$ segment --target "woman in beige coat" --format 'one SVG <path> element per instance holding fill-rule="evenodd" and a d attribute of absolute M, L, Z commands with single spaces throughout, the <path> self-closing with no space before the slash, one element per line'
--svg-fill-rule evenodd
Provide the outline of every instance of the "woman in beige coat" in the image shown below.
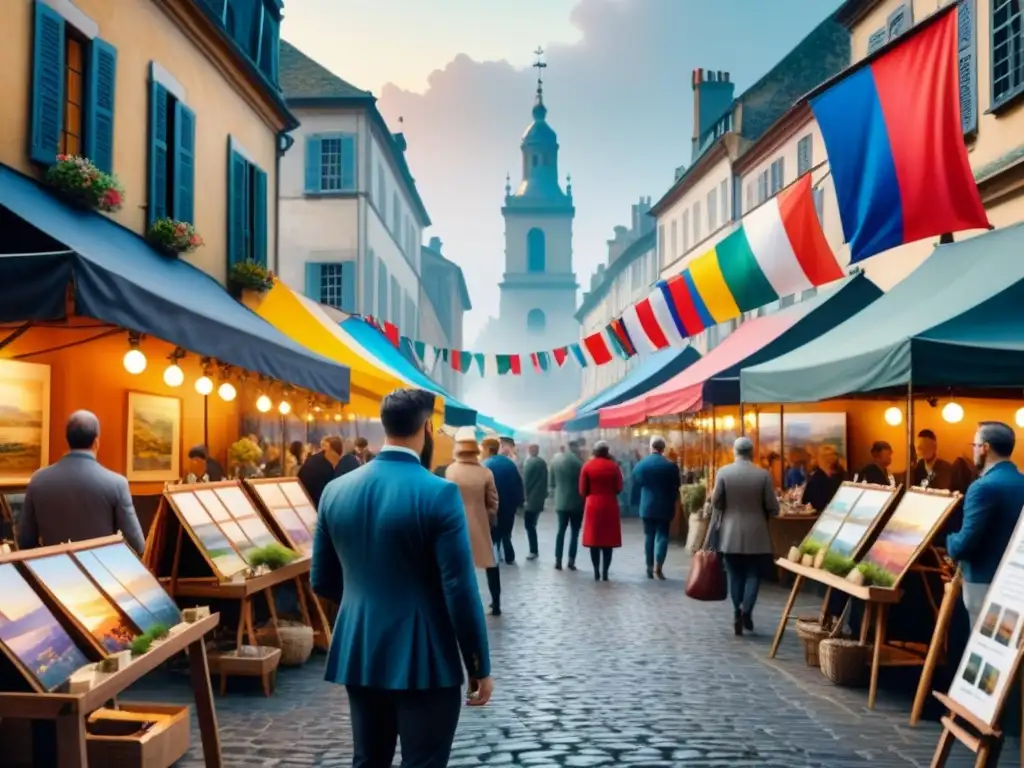
<path fill-rule="evenodd" d="M 490 606 L 492 615 L 500 617 L 500 580 L 492 542 L 491 530 L 497 523 L 498 495 L 492 472 L 479 463 L 480 447 L 473 427 L 462 427 L 455 434 L 454 461 L 446 470 L 445 477 L 459 487 L 466 511 L 472 551 L 476 567 L 485 570 L 492 601 Z"/>

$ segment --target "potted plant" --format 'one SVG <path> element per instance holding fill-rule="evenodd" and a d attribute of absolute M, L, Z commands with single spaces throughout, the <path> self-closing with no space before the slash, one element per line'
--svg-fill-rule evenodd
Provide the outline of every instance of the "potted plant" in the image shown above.
<path fill-rule="evenodd" d="M 230 269 L 228 282 L 232 291 L 236 292 L 242 303 L 254 310 L 259 306 L 268 291 L 272 289 L 274 284 L 274 276 L 273 272 L 257 262 L 250 260 L 235 263 Z"/>
<path fill-rule="evenodd" d="M 254 443 L 245 436 L 230 446 L 228 450 L 228 460 L 235 477 L 246 478 L 255 476 L 258 472 L 257 464 L 262 456 L 262 450 Z"/>
<path fill-rule="evenodd" d="M 46 172 L 46 182 L 66 201 L 79 208 L 107 212 L 115 212 L 121 209 L 124 198 L 124 191 L 115 175 L 102 172 L 88 159 L 80 156 L 58 155 L 57 160 Z"/>
<path fill-rule="evenodd" d="M 154 222 L 149 228 L 146 239 L 158 250 L 167 256 L 174 257 L 193 252 L 204 244 L 202 239 L 192 224 L 168 218 L 162 218 Z"/>

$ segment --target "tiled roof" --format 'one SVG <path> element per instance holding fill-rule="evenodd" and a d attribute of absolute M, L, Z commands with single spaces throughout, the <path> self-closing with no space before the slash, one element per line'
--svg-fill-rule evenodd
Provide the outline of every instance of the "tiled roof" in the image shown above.
<path fill-rule="evenodd" d="M 342 79 L 283 39 L 280 43 L 279 70 L 279 81 L 281 90 L 288 100 L 303 99 L 373 98 L 372 94 L 353 85 Z"/>

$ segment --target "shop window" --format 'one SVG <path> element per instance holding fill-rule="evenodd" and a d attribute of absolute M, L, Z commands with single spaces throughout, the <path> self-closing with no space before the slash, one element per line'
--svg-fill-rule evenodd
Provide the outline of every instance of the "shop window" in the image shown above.
<path fill-rule="evenodd" d="M 167 218 L 194 223 L 195 129 L 195 114 L 155 78 L 150 82 L 147 222 L 151 224 L 156 220 Z"/>
<path fill-rule="evenodd" d="M 229 265 L 249 260 L 267 267 L 267 177 L 265 172 L 235 148 L 234 144 L 229 139 L 228 217 L 228 243 Z"/>
<path fill-rule="evenodd" d="M 535 227 L 529 230 L 527 234 L 527 272 L 544 272 L 546 268 L 546 240 L 544 231 Z"/>
<path fill-rule="evenodd" d="M 54 9 L 38 0 L 34 7 L 34 27 L 30 122 L 30 159 L 48 165 L 55 162 L 58 154 L 86 155 L 103 172 L 113 171 L 113 135 L 117 49 L 99 38 L 90 39 L 72 26 Z"/>
<path fill-rule="evenodd" d="M 305 269 L 306 287 L 305 293 L 309 298 L 353 315 L 356 311 L 356 263 L 350 261 L 331 263 L 306 263 Z"/>
<path fill-rule="evenodd" d="M 316 194 L 338 192 L 356 192 L 357 147 L 356 136 L 352 134 L 340 133 L 326 133 L 306 136 L 305 179 L 305 193 Z"/>

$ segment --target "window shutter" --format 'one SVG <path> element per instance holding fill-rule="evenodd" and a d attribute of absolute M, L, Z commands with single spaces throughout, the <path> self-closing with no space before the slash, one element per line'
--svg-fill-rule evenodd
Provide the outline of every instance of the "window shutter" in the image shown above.
<path fill-rule="evenodd" d="M 84 150 L 87 157 L 102 171 L 109 173 L 113 171 L 113 136 L 117 53 L 113 46 L 99 39 L 94 39 L 90 45 L 89 53 L 90 59 L 87 71 L 87 90 L 84 132 Z"/>
<path fill-rule="evenodd" d="M 341 262 L 341 279 L 342 283 L 341 302 L 341 311 L 354 315 L 357 311 L 356 288 L 356 263 L 353 261 Z"/>
<path fill-rule="evenodd" d="M 345 135 L 340 138 L 341 146 L 341 189 L 347 191 L 355 191 L 357 183 L 356 170 L 357 166 L 356 161 L 356 140 L 355 136 L 349 135 Z"/>
<path fill-rule="evenodd" d="M 391 286 L 390 307 L 389 317 L 391 322 L 396 325 L 400 325 L 402 322 L 401 311 L 402 313 L 401 294 L 399 283 L 396 277 L 392 276 L 390 286 Z"/>
<path fill-rule="evenodd" d="M 958 15 L 958 62 L 960 93 L 960 104 L 963 132 L 967 135 L 973 134 L 978 130 L 977 98 L 976 33 L 975 29 L 976 7 L 976 0 L 959 0 Z"/>
<path fill-rule="evenodd" d="M 233 150 L 229 150 L 228 207 L 228 268 L 235 264 L 246 261 L 248 254 L 246 238 L 248 226 L 248 164 L 244 158 Z"/>
<path fill-rule="evenodd" d="M 814 188 L 812 191 L 813 202 L 819 223 L 823 225 L 823 213 L 824 193 L 824 189 L 820 188 Z"/>
<path fill-rule="evenodd" d="M 168 132 L 168 94 L 165 88 L 155 81 L 151 81 L 150 86 L 149 164 L 147 220 L 150 225 L 157 220 L 168 216 L 167 181 L 169 137 Z"/>
<path fill-rule="evenodd" d="M 305 192 L 310 193 L 319 193 L 321 189 L 322 160 L 321 145 L 321 137 L 317 135 L 306 136 L 305 167 Z"/>
<path fill-rule="evenodd" d="M 318 263 L 305 262 L 305 295 L 309 298 L 315 301 L 320 302 L 322 298 L 322 265 Z"/>
<path fill-rule="evenodd" d="M 374 298 L 375 282 L 374 265 L 375 259 L 373 249 L 368 249 L 362 268 L 363 297 L 362 310 L 361 314 L 366 315 L 374 315 Z"/>
<path fill-rule="evenodd" d="M 177 220 L 194 224 L 195 126 L 195 114 L 186 106 L 176 99 L 175 104 L 174 149 L 174 183 L 172 212 Z"/>
<path fill-rule="evenodd" d="M 376 315 L 380 320 L 388 320 L 388 271 L 384 261 L 379 259 L 377 293 L 378 291 Z"/>
<path fill-rule="evenodd" d="M 812 166 L 812 150 L 811 137 L 807 136 L 800 139 L 798 143 L 798 155 L 797 159 L 798 163 L 797 172 L 798 177 L 809 171 Z"/>
<path fill-rule="evenodd" d="M 60 141 L 63 122 L 65 29 L 64 20 L 58 13 L 41 1 L 37 0 L 35 7 L 33 58 L 33 76 L 31 100 L 31 119 L 30 159 L 48 165 L 55 163 Z"/>
<path fill-rule="evenodd" d="M 267 251 L 268 237 L 268 211 L 267 188 L 267 174 L 258 167 L 252 166 L 253 180 L 252 191 L 253 197 L 252 204 L 252 259 L 264 267 L 268 267 L 268 255 Z"/>

